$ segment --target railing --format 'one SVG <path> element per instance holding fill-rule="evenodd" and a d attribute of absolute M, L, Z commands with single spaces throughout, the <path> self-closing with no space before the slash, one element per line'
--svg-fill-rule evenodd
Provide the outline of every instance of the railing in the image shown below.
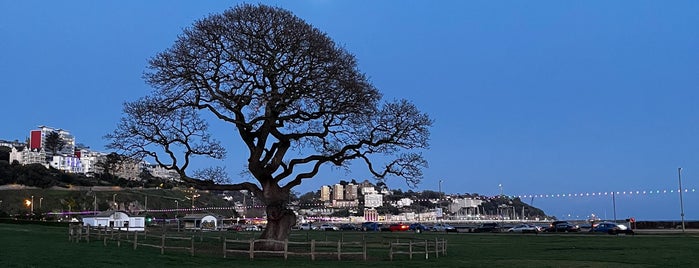
<path fill-rule="evenodd" d="M 429 259 L 431 254 L 436 258 L 447 255 L 447 241 L 441 237 L 433 240 L 409 238 L 392 241 L 386 237 L 374 237 L 370 239 L 364 234 L 359 238 L 355 237 L 354 241 L 346 241 L 347 236 L 341 234 L 339 241 L 329 241 L 327 236 L 324 240 L 289 241 L 288 239 L 283 241 L 266 239 L 236 239 L 231 239 L 224 236 L 218 237 L 206 237 L 206 241 L 201 233 L 198 238 L 193 234 L 185 235 L 169 235 L 164 232 L 128 231 L 117 228 L 83 226 L 74 224 L 69 226 L 69 242 L 101 242 L 105 247 L 110 242 L 120 247 L 122 243 L 133 246 L 134 250 L 143 247 L 158 248 L 163 255 L 167 251 L 183 251 L 194 257 L 195 251 L 195 245 L 200 248 L 201 254 L 222 254 L 223 258 L 228 258 L 230 254 L 247 255 L 251 260 L 261 256 L 283 256 L 285 260 L 292 256 L 302 256 L 315 260 L 321 257 L 327 259 L 328 257 L 339 260 L 348 259 L 361 259 L 365 261 L 368 259 L 368 247 L 374 256 L 378 252 L 388 252 L 388 256 L 391 261 L 398 255 L 407 255 L 411 260 L 416 255 Z M 273 248 L 277 250 L 260 249 L 262 248 Z M 305 234 L 307 240 L 308 234 Z"/>
<path fill-rule="evenodd" d="M 447 254 L 447 241 L 443 239 L 441 241 L 436 237 L 434 241 L 425 240 L 419 241 L 410 240 L 407 242 L 402 242 L 398 241 L 390 243 L 389 250 L 389 256 L 390 260 L 394 260 L 394 255 L 399 255 L 401 254 L 408 255 L 411 260 L 413 259 L 413 255 L 420 254 L 424 254 L 425 259 L 429 259 L 429 256 L 432 252 L 436 258 L 439 258 L 439 255 L 446 256 Z"/>
<path fill-rule="evenodd" d="M 317 256 L 336 256 L 338 260 L 342 260 L 342 256 L 353 255 L 361 255 L 363 260 L 367 260 L 367 250 L 366 241 L 357 242 L 331 241 L 318 241 L 314 240 L 303 242 L 294 242 L 286 240 L 282 241 L 266 239 L 242 240 L 225 239 L 223 242 L 223 257 L 226 258 L 228 253 L 240 253 L 247 254 L 250 259 L 254 259 L 256 254 L 267 254 L 282 255 L 286 261 L 289 255 L 309 256 L 311 260 L 315 260 Z M 284 250 L 256 250 L 254 245 L 258 243 L 279 244 Z M 243 248 L 239 245 L 245 245 L 247 248 Z M 228 248 L 232 246 L 235 247 L 234 249 Z"/>

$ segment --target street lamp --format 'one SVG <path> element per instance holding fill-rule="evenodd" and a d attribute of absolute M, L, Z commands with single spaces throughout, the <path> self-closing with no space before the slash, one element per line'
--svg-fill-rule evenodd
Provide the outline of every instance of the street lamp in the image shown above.
<path fill-rule="evenodd" d="M 40 199 L 39 206 L 40 211 L 42 207 L 42 202 L 43 198 L 42 196 Z"/>
<path fill-rule="evenodd" d="M 115 201 L 115 198 L 117 194 L 115 194 L 117 193 L 113 194 L 113 203 L 117 203 Z"/>
<path fill-rule="evenodd" d="M 685 232 L 685 223 L 683 206 L 682 185 L 681 177 L 681 173 L 682 167 L 678 168 L 678 173 L 679 191 L 680 201 L 681 215 L 682 227 L 682 231 Z"/>
<path fill-rule="evenodd" d="M 31 213 L 33 216 L 34 212 L 33 214 L 34 206 L 34 197 L 32 194 L 31 199 L 31 204 L 30 202 L 31 206 Z"/>

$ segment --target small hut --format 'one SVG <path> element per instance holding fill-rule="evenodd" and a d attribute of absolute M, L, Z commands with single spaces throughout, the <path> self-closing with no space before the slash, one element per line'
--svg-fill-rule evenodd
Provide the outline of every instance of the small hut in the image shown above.
<path fill-rule="evenodd" d="M 94 215 L 88 215 L 82 217 L 82 221 L 84 226 L 98 227 L 105 227 L 116 228 L 125 230 L 130 231 L 144 231 L 145 227 L 145 216 L 132 216 L 123 211 L 105 211 Z"/>

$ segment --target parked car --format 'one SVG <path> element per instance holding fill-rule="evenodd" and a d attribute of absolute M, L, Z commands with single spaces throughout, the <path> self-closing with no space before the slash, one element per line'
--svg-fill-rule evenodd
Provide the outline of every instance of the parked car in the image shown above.
<path fill-rule="evenodd" d="M 341 224 L 339 227 L 340 230 L 347 231 L 354 231 L 359 229 L 356 225 L 352 224 L 347 224 Z"/>
<path fill-rule="evenodd" d="M 401 223 L 396 223 L 394 224 L 390 224 L 389 227 L 389 231 L 393 232 L 400 231 L 408 231 L 409 229 L 409 225 Z"/>
<path fill-rule="evenodd" d="M 611 234 L 633 234 L 634 232 L 626 226 L 621 224 L 619 224 L 612 222 L 601 222 L 596 224 L 591 228 L 590 232 L 599 232 Z"/>
<path fill-rule="evenodd" d="M 539 227 L 535 225 L 525 224 L 520 224 L 508 229 L 507 232 L 516 233 L 538 233 L 541 231 Z"/>
<path fill-rule="evenodd" d="M 336 226 L 331 224 L 326 223 L 321 225 L 320 224 L 319 230 L 328 231 L 336 231 L 340 229 Z"/>
<path fill-rule="evenodd" d="M 361 229 L 363 231 L 380 231 L 381 229 L 381 224 L 380 224 L 376 222 L 364 222 L 363 224 L 362 222 Z"/>
<path fill-rule="evenodd" d="M 434 225 L 433 225 L 431 230 L 433 231 L 446 232 L 455 232 L 457 231 L 456 228 L 448 224 L 444 223 L 438 223 Z"/>
<path fill-rule="evenodd" d="M 492 232 L 500 232 L 500 227 L 497 223 L 491 222 L 493 223 L 484 223 L 480 225 L 472 231 L 479 233 Z"/>
<path fill-rule="evenodd" d="M 317 226 L 315 226 L 311 223 L 303 223 L 299 225 L 299 229 L 302 230 L 316 230 L 317 228 Z"/>
<path fill-rule="evenodd" d="M 550 226 L 544 231 L 549 232 L 578 232 L 580 231 L 580 227 L 578 225 L 574 225 L 566 221 L 555 221 L 550 224 Z"/>
<path fill-rule="evenodd" d="M 244 228 L 245 231 L 262 231 L 262 230 L 259 226 L 253 225 L 249 225 Z"/>
<path fill-rule="evenodd" d="M 413 231 L 420 232 L 428 230 L 428 227 L 420 223 L 414 223 L 409 225 L 409 230 Z"/>

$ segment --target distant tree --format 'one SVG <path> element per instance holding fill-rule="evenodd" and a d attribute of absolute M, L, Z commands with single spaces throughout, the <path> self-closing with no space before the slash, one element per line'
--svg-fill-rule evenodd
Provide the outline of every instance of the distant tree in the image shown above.
<path fill-rule="evenodd" d="M 60 151 L 64 148 L 66 144 L 65 140 L 61 137 L 59 133 L 55 131 L 51 131 L 46 135 L 44 143 L 48 151 L 53 155 L 54 155 L 59 151 Z"/>
<path fill-rule="evenodd" d="M 11 150 L 12 151 L 10 147 L 4 146 L 0 146 L 0 161 L 5 161 L 9 163 L 9 158 Z"/>
<path fill-rule="evenodd" d="M 223 167 L 218 166 L 214 167 L 211 167 L 197 170 L 193 173 L 193 177 L 201 180 L 215 183 L 219 184 L 228 183 L 230 182 L 230 178 L 229 178 L 227 173 Z"/>
<path fill-rule="evenodd" d="M 324 164 L 347 168 L 352 160 L 362 161 L 374 176 L 381 179 L 391 176 L 403 177 L 408 184 L 417 184 L 421 179 L 426 162 L 418 151 L 427 148 L 431 119 L 406 100 L 382 102 L 380 93 L 358 69 L 355 57 L 332 41 L 328 36 L 286 10 L 263 5 L 242 4 L 221 14 L 215 14 L 195 22 L 192 27 L 185 29 L 173 46 L 150 60 L 146 80 L 156 90 L 149 96 L 125 105 L 123 118 L 110 138 L 110 146 L 129 155 L 140 155 L 156 158 L 165 157 L 185 181 L 200 189 L 225 190 L 248 190 L 265 203 L 268 223 L 260 238 L 285 240 L 296 221 L 294 213 L 287 205 L 292 188 L 315 176 Z M 219 184 L 193 178 L 185 173 L 191 157 L 197 154 L 222 159 L 223 151 L 216 141 L 209 137 L 203 120 L 196 115 L 201 112 L 229 124 L 244 145 L 247 157 L 246 170 L 257 182 Z M 259 248 L 278 249 L 279 243 L 262 243 Z"/>
<path fill-rule="evenodd" d="M 114 176 L 119 170 L 121 166 L 127 158 L 123 155 L 113 152 L 108 154 L 103 158 L 97 161 L 96 166 L 101 170 L 101 174 L 107 175 L 106 177 Z"/>

